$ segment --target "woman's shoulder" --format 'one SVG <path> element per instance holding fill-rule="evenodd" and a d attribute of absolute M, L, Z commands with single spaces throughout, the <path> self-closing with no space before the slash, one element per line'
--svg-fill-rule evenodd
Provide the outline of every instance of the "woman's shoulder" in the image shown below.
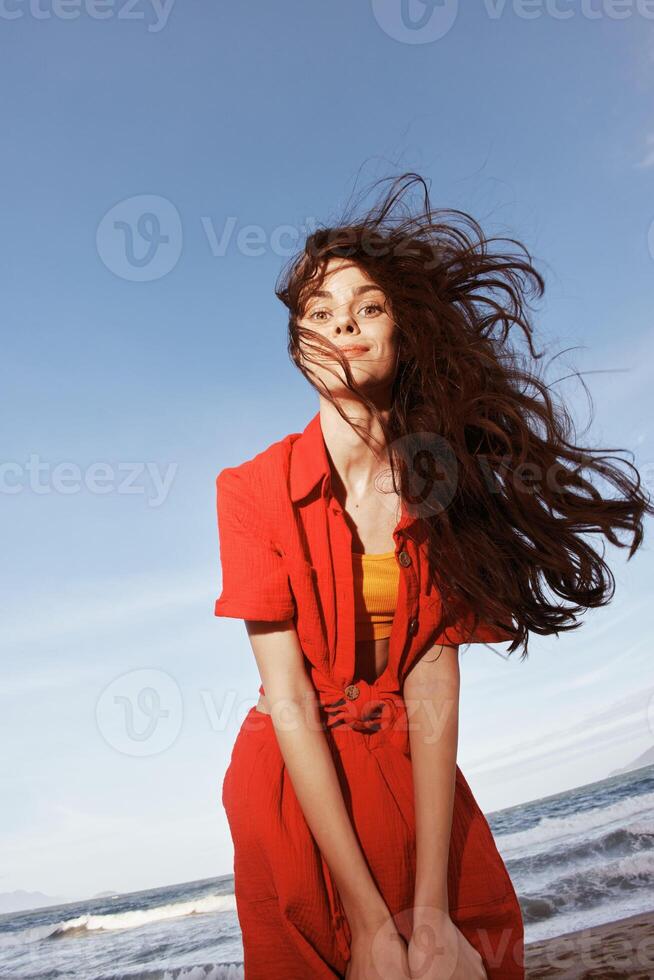
<path fill-rule="evenodd" d="M 219 487 L 233 488 L 237 487 L 251 492 L 255 498 L 264 493 L 268 499 L 275 489 L 281 490 L 287 487 L 292 444 L 302 433 L 292 432 L 273 442 L 263 449 L 239 463 L 224 468 L 217 474 L 216 481 Z"/>

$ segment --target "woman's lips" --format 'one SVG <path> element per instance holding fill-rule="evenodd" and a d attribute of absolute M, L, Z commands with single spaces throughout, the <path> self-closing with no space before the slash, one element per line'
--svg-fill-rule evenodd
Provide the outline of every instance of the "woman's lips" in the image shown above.
<path fill-rule="evenodd" d="M 347 346 L 340 349 L 343 354 L 347 357 L 355 356 L 368 351 L 370 348 L 360 345 L 350 345 L 352 346 Z"/>

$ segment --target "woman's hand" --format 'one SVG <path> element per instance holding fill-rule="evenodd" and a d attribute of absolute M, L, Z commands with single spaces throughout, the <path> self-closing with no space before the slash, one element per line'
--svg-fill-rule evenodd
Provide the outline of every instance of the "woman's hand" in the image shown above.
<path fill-rule="evenodd" d="M 351 954 L 346 968 L 345 980 L 410 980 L 406 941 L 397 930 L 391 915 L 380 927 L 353 930 L 350 948 Z"/>
<path fill-rule="evenodd" d="M 433 910 L 414 918 L 413 930 L 408 946 L 408 958 L 410 977 L 422 980 L 487 980 L 487 974 L 481 956 L 458 928 L 447 913 Z"/>

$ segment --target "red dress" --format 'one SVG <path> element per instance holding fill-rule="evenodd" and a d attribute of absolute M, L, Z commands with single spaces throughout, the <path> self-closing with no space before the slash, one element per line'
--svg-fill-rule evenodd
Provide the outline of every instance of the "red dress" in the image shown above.
<path fill-rule="evenodd" d="M 217 476 L 217 507 L 223 591 L 215 603 L 215 615 L 274 621 L 294 619 L 307 667 L 321 704 L 344 702 L 339 714 L 323 712 L 326 734 L 348 811 L 375 882 L 402 935 L 409 940 L 415 876 L 415 819 L 409 733 L 401 685 L 413 665 L 435 643 L 495 642 L 511 639 L 510 633 L 485 623 L 470 634 L 471 613 L 463 611 L 458 622 L 436 636 L 440 598 L 428 583 L 424 524 L 405 510 L 393 534 L 401 573 L 387 667 L 373 685 L 354 677 L 354 594 L 350 530 L 331 491 L 329 463 L 318 412 L 301 433 L 292 433 L 239 466 L 225 469 Z M 351 934 L 334 882 L 301 810 L 283 761 L 271 717 L 252 707 L 241 725 L 222 785 L 222 798 L 234 846 L 235 897 L 242 934 L 246 980 L 331 980 L 344 977 Z M 457 765 L 448 872 L 449 910 L 454 922 L 482 956 L 489 980 L 523 980 L 523 920 L 515 891 L 486 819 Z"/>

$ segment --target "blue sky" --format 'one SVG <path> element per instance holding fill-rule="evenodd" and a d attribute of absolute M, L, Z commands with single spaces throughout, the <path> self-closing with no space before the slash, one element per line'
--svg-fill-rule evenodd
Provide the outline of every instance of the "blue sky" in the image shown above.
<path fill-rule="evenodd" d="M 650 488 L 654 476 L 650 416 L 654 264 L 654 14 L 645 3 L 478 3 L 426 6 L 410 0 L 408 22 L 399 1 L 320 4 L 104 4 L 102 19 L 90 0 L 66 5 L 11 2 L 2 7 L 3 189 L 1 251 L 3 475 L 3 679 L 0 701 L 4 745 L 1 892 L 22 888 L 71 897 L 161 885 L 231 872 L 232 847 L 220 799 L 220 783 L 242 715 L 256 698 L 259 679 L 243 625 L 212 616 L 220 583 L 214 475 L 307 423 L 318 399 L 286 357 L 286 315 L 272 288 L 290 251 L 288 231 L 331 220 L 352 194 L 377 177 L 414 169 L 430 180 L 433 205 L 467 209 L 492 233 L 513 235 L 527 244 L 548 285 L 536 317 L 538 343 L 553 352 L 574 347 L 549 369 L 551 380 L 581 369 L 593 401 L 594 423 L 586 434 L 590 405 L 578 382 L 557 385 L 590 445 L 632 449 Z M 617 590 L 611 606 L 588 615 L 581 630 L 557 638 L 532 637 L 527 664 L 475 644 L 462 657 L 460 765 L 486 812 L 602 777 L 652 746 L 654 727 L 650 623 L 651 541 L 631 562 L 608 545 Z"/>

